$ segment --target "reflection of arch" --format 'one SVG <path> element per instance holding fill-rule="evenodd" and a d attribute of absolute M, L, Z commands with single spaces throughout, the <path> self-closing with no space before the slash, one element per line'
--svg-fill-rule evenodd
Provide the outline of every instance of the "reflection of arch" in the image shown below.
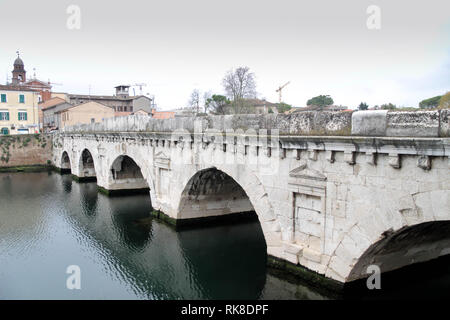
<path fill-rule="evenodd" d="M 70 158 L 67 152 L 65 150 L 62 154 L 61 159 L 61 172 L 63 173 L 65 172 L 70 173 L 71 171 L 71 163 Z"/>
<path fill-rule="evenodd" d="M 96 176 L 94 161 L 93 157 L 91 153 L 88 149 L 84 149 L 82 152 L 79 162 L 79 172 L 80 178 L 95 178 Z"/>
<path fill-rule="evenodd" d="M 117 236 L 121 238 L 121 244 L 125 245 L 130 251 L 137 252 L 144 250 L 153 237 L 151 220 L 148 219 L 148 214 L 151 209 L 151 202 L 148 197 L 148 195 L 134 195 L 129 197 L 111 198 L 107 201 L 109 202 L 112 222 Z"/>
<path fill-rule="evenodd" d="M 416 224 L 412 226 L 406 226 L 394 232 L 384 232 L 384 238 L 371 245 L 360 257 L 348 276 L 348 281 L 354 280 L 368 276 L 366 268 L 370 265 L 375 265 L 379 266 L 382 272 L 392 271 L 411 264 L 428 261 L 450 253 L 450 221 L 434 221 Z"/>
<path fill-rule="evenodd" d="M 90 217 L 95 217 L 97 213 L 98 196 L 97 187 L 95 184 L 91 183 L 88 183 L 84 184 L 78 184 L 81 200 L 81 205 L 82 213 Z"/>
<path fill-rule="evenodd" d="M 264 287 L 266 283 L 267 271 L 267 250 L 263 232 L 261 228 L 261 224 L 256 221 L 248 221 L 241 223 L 211 228 L 190 228 L 182 230 L 176 232 L 177 244 L 188 261 L 189 273 L 195 277 L 199 290 L 205 294 L 202 298 L 209 299 L 260 299 L 264 293 Z"/>

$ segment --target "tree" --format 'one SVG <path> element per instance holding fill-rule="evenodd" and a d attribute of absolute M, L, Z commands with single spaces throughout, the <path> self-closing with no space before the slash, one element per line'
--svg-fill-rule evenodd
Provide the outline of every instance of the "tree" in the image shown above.
<path fill-rule="evenodd" d="M 439 108 L 450 108 L 450 91 L 448 92 L 440 98 Z"/>
<path fill-rule="evenodd" d="M 283 113 L 291 109 L 292 107 L 292 106 L 286 103 L 282 102 L 283 103 L 278 103 L 277 106 L 276 106 L 279 113 Z"/>
<path fill-rule="evenodd" d="M 366 102 L 361 102 L 359 105 L 358 109 L 361 110 L 368 110 L 369 107 L 368 104 L 364 103 Z"/>
<path fill-rule="evenodd" d="M 208 110 L 208 99 L 212 98 L 211 97 L 211 92 L 209 91 L 205 92 L 204 91 L 203 97 L 203 101 L 204 113 L 207 114 Z"/>
<path fill-rule="evenodd" d="M 246 104 L 244 100 L 247 98 L 252 98 L 256 96 L 256 84 L 255 77 L 254 73 L 250 72 L 250 68 L 246 67 L 239 67 L 234 70 L 232 69 L 227 72 L 222 81 L 224 88 L 228 98 L 232 100 L 232 106 L 235 113 L 241 113 L 245 111 Z"/>
<path fill-rule="evenodd" d="M 383 110 L 392 110 L 397 108 L 396 105 L 395 105 L 391 103 L 386 103 L 388 104 L 382 104 L 380 108 Z"/>
<path fill-rule="evenodd" d="M 419 103 L 419 107 L 422 108 L 435 108 L 439 106 L 440 102 L 440 100 L 442 96 L 436 96 L 431 98 L 423 100 Z"/>
<path fill-rule="evenodd" d="M 206 104 L 207 104 L 207 108 L 212 114 L 219 115 L 223 115 L 227 114 L 228 108 L 230 104 L 230 100 L 226 97 L 222 95 L 212 95 L 212 97 L 207 99 Z"/>
<path fill-rule="evenodd" d="M 198 89 L 194 89 L 191 94 L 191 96 L 189 102 L 189 107 L 190 107 L 197 113 L 199 113 L 200 99 L 200 92 Z"/>
<path fill-rule="evenodd" d="M 317 106 L 322 107 L 322 108 L 326 106 L 331 105 L 334 103 L 333 99 L 328 95 L 319 95 L 308 100 L 307 103 L 308 106 L 313 105 Z"/>

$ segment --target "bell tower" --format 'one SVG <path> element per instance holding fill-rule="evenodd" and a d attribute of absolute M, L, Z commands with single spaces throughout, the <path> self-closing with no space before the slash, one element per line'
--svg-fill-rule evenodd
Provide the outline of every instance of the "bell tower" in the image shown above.
<path fill-rule="evenodd" d="M 14 68 L 12 72 L 12 84 L 20 84 L 25 82 L 26 80 L 26 72 L 24 68 L 24 64 L 21 58 L 20 57 L 19 51 L 17 51 L 17 57 L 15 61 L 14 62 Z"/>

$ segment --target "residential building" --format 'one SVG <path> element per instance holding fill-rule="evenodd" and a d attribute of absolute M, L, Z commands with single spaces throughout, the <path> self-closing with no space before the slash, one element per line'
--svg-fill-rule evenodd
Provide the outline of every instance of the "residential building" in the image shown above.
<path fill-rule="evenodd" d="M 115 113 L 113 109 L 100 103 L 93 101 L 89 101 L 87 102 L 59 110 L 54 112 L 57 118 L 56 122 L 61 130 L 63 127 L 68 126 L 79 124 L 96 123 L 115 116 Z"/>
<path fill-rule="evenodd" d="M 73 107 L 63 99 L 56 97 L 57 98 L 52 98 L 46 101 L 39 104 L 39 109 L 40 123 L 42 124 L 42 128 L 45 133 L 51 130 L 58 129 L 60 125 L 58 119 L 56 112 Z"/>
<path fill-rule="evenodd" d="M 116 91 L 116 94 L 112 96 L 102 95 L 91 95 L 69 94 L 65 94 L 65 98 L 67 102 L 73 105 L 81 104 L 89 101 L 93 101 L 102 104 L 111 108 L 117 112 L 128 112 L 132 113 L 141 110 L 145 111 L 148 113 L 152 113 L 152 99 L 148 97 L 142 95 L 136 96 L 129 96 L 129 86 L 125 85 L 120 85 L 115 87 Z M 62 94 L 57 94 L 61 97 L 62 97 Z"/>
<path fill-rule="evenodd" d="M 39 133 L 38 103 L 40 95 L 39 92 L 25 87 L 10 85 L 0 85 L 0 134 L 20 134 Z"/>

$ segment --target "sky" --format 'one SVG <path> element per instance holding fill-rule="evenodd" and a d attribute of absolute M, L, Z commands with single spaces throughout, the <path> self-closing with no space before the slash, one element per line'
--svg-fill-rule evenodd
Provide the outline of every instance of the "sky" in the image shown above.
<path fill-rule="evenodd" d="M 53 91 L 86 94 L 114 94 L 114 85 L 146 83 L 142 93 L 154 95 L 159 109 L 168 110 L 187 106 L 191 92 L 195 89 L 205 92 L 223 94 L 222 78 L 229 69 L 247 65 L 256 77 L 258 97 L 273 102 L 278 102 L 277 87 L 290 81 L 283 91 L 283 101 L 302 108 L 310 98 L 322 94 L 331 95 L 335 104 L 356 108 L 362 100 L 372 106 L 390 102 L 399 106 L 416 107 L 421 100 L 450 91 L 450 0 L 409 1 L 401 0 L 327 0 L 302 1 L 272 0 L 253 0 L 125 1 L 46 0 L 34 1 L 0 0 L 0 84 L 11 76 L 12 65 L 18 49 L 30 79 L 35 69 L 37 78 L 55 83 Z M 366 22 L 373 17 L 373 11 L 366 12 L 372 4 L 380 9 L 379 29 L 369 29 Z M 69 9 L 72 4 L 79 8 L 79 20 Z"/>

